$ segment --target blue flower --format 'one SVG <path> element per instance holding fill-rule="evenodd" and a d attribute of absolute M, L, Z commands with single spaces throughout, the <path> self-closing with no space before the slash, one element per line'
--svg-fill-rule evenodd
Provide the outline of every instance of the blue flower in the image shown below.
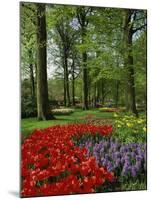
<path fill-rule="evenodd" d="M 131 173 L 132 177 L 136 177 L 137 173 L 137 170 L 135 166 L 132 166 L 131 169 Z"/>
<path fill-rule="evenodd" d="M 132 168 L 128 165 L 124 165 L 122 172 L 124 175 L 128 175 L 131 169 Z"/>
<path fill-rule="evenodd" d="M 133 143 L 131 144 L 123 144 L 119 143 L 113 139 L 111 138 L 105 139 L 101 139 L 100 143 L 95 143 L 93 139 L 91 137 L 91 140 L 88 140 L 81 144 L 80 145 L 80 146 L 84 146 L 88 149 L 88 153 L 91 149 L 91 155 L 95 156 L 96 160 L 97 163 L 101 166 L 106 167 L 108 171 L 112 171 L 114 172 L 116 176 L 120 176 L 122 179 L 122 176 L 128 176 L 135 177 L 139 175 L 141 173 L 145 173 L 146 169 L 146 144 Z"/>
<path fill-rule="evenodd" d="M 118 158 L 115 163 L 116 167 L 119 167 L 121 163 L 121 160 L 122 159 Z"/>

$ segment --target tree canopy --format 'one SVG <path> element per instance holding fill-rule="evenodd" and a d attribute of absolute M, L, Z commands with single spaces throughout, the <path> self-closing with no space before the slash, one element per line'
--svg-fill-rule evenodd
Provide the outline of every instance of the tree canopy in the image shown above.
<path fill-rule="evenodd" d="M 146 10 L 111 8 L 101 8 L 86 6 L 77 6 L 59 5 L 32 3 L 21 3 L 21 71 L 22 102 L 24 107 L 27 100 L 31 102 L 36 111 L 38 118 L 43 120 L 53 117 L 51 113 L 51 108 L 56 105 L 73 106 L 79 106 L 86 110 L 97 105 L 104 106 L 109 103 L 116 107 L 121 106 L 126 107 L 127 111 L 131 111 L 137 115 L 139 106 L 146 108 L 146 67 L 147 63 L 146 58 L 146 36 L 147 14 Z"/>

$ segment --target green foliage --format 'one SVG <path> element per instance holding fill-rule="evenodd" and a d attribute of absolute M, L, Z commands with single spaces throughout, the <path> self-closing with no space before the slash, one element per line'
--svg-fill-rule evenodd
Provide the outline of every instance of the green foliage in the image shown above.
<path fill-rule="evenodd" d="M 72 64 L 74 58 L 75 68 L 75 98 L 80 105 L 82 105 L 83 96 L 82 91 L 82 68 L 83 64 L 82 59 L 82 53 L 86 51 L 87 57 L 86 67 L 88 68 L 88 81 L 89 103 L 91 106 L 95 97 L 100 104 L 103 97 L 103 88 L 100 83 L 104 82 L 104 91 L 105 101 L 112 100 L 113 104 L 116 105 L 117 93 L 118 91 L 118 105 L 125 105 L 126 103 L 125 92 L 128 84 L 127 77 L 128 70 L 125 66 L 124 57 L 128 52 L 129 48 L 125 49 L 123 42 L 123 13 L 124 9 L 108 8 L 82 7 L 62 5 L 52 5 L 46 4 L 46 17 L 47 39 L 47 64 L 48 72 L 54 68 L 54 75 L 52 76 L 51 71 L 48 75 L 48 91 L 50 100 L 63 103 L 64 99 L 64 56 L 63 52 L 65 47 L 67 50 L 67 57 L 70 99 L 72 99 Z M 36 11 L 36 3 L 21 3 L 21 67 L 22 83 L 26 79 L 30 81 L 30 64 L 33 64 L 33 73 L 35 80 L 35 89 L 36 87 L 36 62 L 37 58 L 36 51 L 37 47 L 36 36 L 36 22 L 37 18 Z M 135 33 L 133 39 L 132 55 L 134 59 L 134 66 L 135 75 L 136 103 L 145 108 L 146 100 L 146 51 L 146 28 L 145 28 Z M 131 25 L 136 29 L 146 23 L 146 11 L 141 10 L 137 10 L 136 19 Z M 85 24 L 85 33 L 82 38 L 82 28 L 78 19 L 77 13 L 86 13 Z M 27 88 L 22 86 L 22 96 L 26 99 L 27 96 L 31 96 L 30 88 L 31 83 Z M 76 21 L 76 27 L 71 25 L 74 20 Z M 119 81 L 119 87 L 117 92 L 116 82 Z M 61 32 L 57 30 L 59 25 Z M 29 56 L 30 51 L 33 53 Z M 29 105 L 29 110 L 31 109 Z"/>
<path fill-rule="evenodd" d="M 21 118 L 23 118 L 36 117 L 37 115 L 37 108 L 36 101 L 30 98 L 31 97 L 25 98 L 23 97 L 21 100 Z"/>
<path fill-rule="evenodd" d="M 48 80 L 48 88 L 49 98 L 51 101 L 54 100 L 59 101 L 63 101 L 63 90 L 62 86 L 63 84 L 63 80 L 61 78 L 57 78 L 57 76 L 54 80 L 53 78 Z"/>
<path fill-rule="evenodd" d="M 62 21 L 63 19 L 70 20 L 75 14 L 75 10 L 76 10 L 75 6 L 58 5 L 55 5 L 52 7 L 48 5 L 47 14 L 47 25 L 48 29 L 53 28 L 54 28 L 56 24 L 58 21 Z"/>

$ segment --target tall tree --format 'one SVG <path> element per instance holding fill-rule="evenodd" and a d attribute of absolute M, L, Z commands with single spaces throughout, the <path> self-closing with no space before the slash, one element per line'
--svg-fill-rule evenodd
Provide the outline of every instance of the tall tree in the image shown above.
<path fill-rule="evenodd" d="M 79 61 L 76 49 L 74 48 L 72 48 L 71 53 L 71 57 L 72 61 L 71 66 L 71 70 L 70 68 L 71 73 L 72 89 L 71 88 L 72 92 L 72 106 L 75 106 L 76 102 L 75 101 L 75 82 L 76 80 L 79 76 L 81 72 L 79 68 Z"/>
<path fill-rule="evenodd" d="M 89 109 L 88 102 L 88 77 L 87 60 L 87 53 L 85 48 L 84 51 L 82 53 L 82 72 L 83 88 L 83 110 L 87 110 Z M 83 46 L 85 43 L 85 41 L 87 33 L 87 28 L 89 21 L 88 22 L 88 17 L 87 17 L 90 13 L 92 9 L 93 8 L 87 7 L 79 7 L 77 10 L 77 16 L 81 29 L 81 39 L 82 41 L 81 42 Z"/>
<path fill-rule="evenodd" d="M 51 18 L 50 27 L 53 28 L 52 35 L 53 35 L 53 39 L 58 48 L 58 49 L 60 53 L 60 65 L 62 65 L 63 70 L 64 90 L 64 105 L 66 106 L 70 106 L 71 102 L 70 92 L 69 75 L 70 62 L 69 61 L 70 57 L 70 53 L 73 45 L 76 39 L 75 36 L 75 32 L 71 25 L 72 20 L 74 15 L 74 8 L 69 9 L 69 8 L 65 6 L 61 6 L 57 5 L 58 6 L 54 6 L 52 11 L 53 15 L 53 18 Z"/>
<path fill-rule="evenodd" d="M 124 9 L 124 36 L 125 54 L 124 59 L 125 65 L 127 72 L 127 88 L 126 93 L 127 109 L 128 111 L 132 111 L 136 116 L 138 116 L 138 112 L 136 108 L 136 103 L 135 84 L 135 74 L 134 68 L 133 49 L 133 37 L 135 33 L 139 30 L 140 32 L 146 25 L 147 24 L 143 24 L 143 25 L 137 22 L 138 21 L 142 20 L 143 17 L 139 11 L 139 10 Z"/>
<path fill-rule="evenodd" d="M 47 40 L 46 25 L 46 21 L 45 4 L 39 4 L 38 2 L 37 7 L 37 105 L 38 119 L 41 120 L 45 120 L 53 118 L 53 116 L 49 111 L 48 98 L 48 94 L 47 75 L 47 52 L 46 48 Z"/>
<path fill-rule="evenodd" d="M 66 23 L 59 22 L 56 24 L 56 28 L 58 32 L 61 39 L 62 44 L 63 58 L 62 57 L 63 61 L 64 77 L 64 85 L 65 105 L 66 107 L 66 100 L 67 102 L 67 106 L 70 106 L 70 97 L 69 84 L 69 80 L 68 63 L 69 51 L 71 43 L 71 39 L 69 35 L 70 33 L 68 31 L 67 27 L 65 27 Z"/>
<path fill-rule="evenodd" d="M 31 96 L 34 101 L 35 99 L 35 82 L 34 78 L 35 64 L 35 46 L 36 48 L 35 41 L 36 37 L 35 30 L 35 16 L 34 18 L 35 12 L 35 6 L 34 6 L 29 3 L 25 4 L 26 3 L 21 3 L 21 53 L 22 61 L 21 65 L 22 67 L 22 71 L 26 71 L 27 72 L 26 79 L 28 76 L 30 80 L 31 90 Z"/>
<path fill-rule="evenodd" d="M 71 66 L 72 83 L 72 106 L 75 106 L 75 63 L 74 58 Z"/>
<path fill-rule="evenodd" d="M 34 67 L 32 61 L 33 60 L 32 57 L 32 51 L 30 48 L 29 53 L 29 57 L 30 65 L 29 63 L 30 75 L 31 89 L 31 95 L 34 102 L 35 100 L 35 85 L 34 74 L 33 69 Z"/>

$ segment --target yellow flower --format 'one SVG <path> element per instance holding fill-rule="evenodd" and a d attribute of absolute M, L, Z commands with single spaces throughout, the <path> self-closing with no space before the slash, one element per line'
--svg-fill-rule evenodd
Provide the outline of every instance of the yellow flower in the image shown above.
<path fill-rule="evenodd" d="M 134 126 L 130 123 L 127 123 L 128 128 L 129 127 L 130 127 Z"/>
<path fill-rule="evenodd" d="M 120 125 L 116 126 L 119 128 L 122 126 Z"/>
<path fill-rule="evenodd" d="M 144 120 L 140 119 L 137 121 L 139 124 L 143 123 L 143 121 Z"/>
<path fill-rule="evenodd" d="M 117 117 L 118 116 L 115 112 L 114 115 L 114 117 Z"/>

